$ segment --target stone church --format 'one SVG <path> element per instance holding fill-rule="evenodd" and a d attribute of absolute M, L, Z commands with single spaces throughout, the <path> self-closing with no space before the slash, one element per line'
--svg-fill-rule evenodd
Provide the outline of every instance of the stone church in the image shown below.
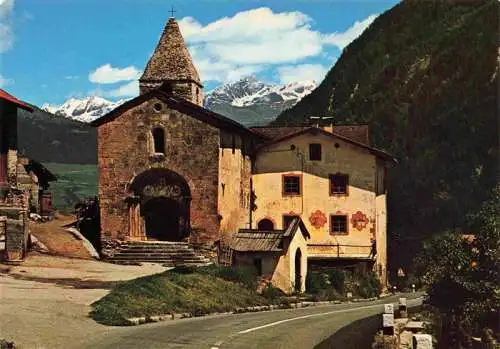
<path fill-rule="evenodd" d="M 241 227 L 248 227 L 251 166 L 250 153 L 260 138 L 250 130 L 228 118 L 203 108 L 203 87 L 174 17 L 170 18 L 157 46 L 140 79 L 140 95 L 125 103 L 93 123 L 98 129 L 98 143 L 99 191 L 102 233 L 104 239 L 188 241 L 195 244 L 211 244 Z"/>
<path fill-rule="evenodd" d="M 363 265 L 376 271 L 385 285 L 386 279 L 386 168 L 396 162 L 390 155 L 370 146 L 367 125 L 344 126 L 266 127 L 247 128 L 224 116 L 203 108 L 203 87 L 175 19 L 170 18 L 140 80 L 140 94 L 92 123 L 98 128 L 98 154 L 101 239 L 104 243 L 159 241 L 186 243 L 192 246 L 213 246 L 221 241 L 236 253 L 232 262 L 251 263 L 262 275 L 286 291 L 304 290 L 305 275 L 311 266 L 349 267 Z"/>

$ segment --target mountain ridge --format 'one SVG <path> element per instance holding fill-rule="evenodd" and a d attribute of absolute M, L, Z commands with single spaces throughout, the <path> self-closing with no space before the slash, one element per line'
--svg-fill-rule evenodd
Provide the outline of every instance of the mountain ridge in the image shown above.
<path fill-rule="evenodd" d="M 205 97 L 204 106 L 209 109 L 229 117 L 246 126 L 264 125 L 273 120 L 283 110 L 292 106 L 317 87 L 315 81 L 300 81 L 282 85 L 268 84 L 258 80 L 253 76 L 249 76 L 222 85 L 208 92 Z M 111 101 L 98 96 L 90 96 L 82 99 L 70 98 L 60 105 L 53 105 L 46 103 L 42 106 L 42 109 L 55 115 L 62 116 L 74 120 L 88 123 L 102 116 L 125 102 L 127 100 Z"/>

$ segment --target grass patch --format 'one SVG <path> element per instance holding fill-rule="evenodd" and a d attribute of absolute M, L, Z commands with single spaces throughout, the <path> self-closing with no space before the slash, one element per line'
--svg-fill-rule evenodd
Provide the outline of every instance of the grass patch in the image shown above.
<path fill-rule="evenodd" d="M 268 300 L 257 293 L 254 288 L 250 288 L 242 282 L 229 281 L 239 272 L 230 273 L 226 268 L 208 267 L 197 270 L 188 269 L 172 270 L 158 274 L 144 277 L 121 283 L 114 288 L 110 293 L 92 305 L 91 317 L 98 322 L 107 325 L 128 325 L 127 318 L 143 316 L 149 316 L 173 313 L 189 313 L 196 316 L 216 312 L 234 311 L 236 308 L 269 304 Z M 225 275 L 225 279 L 217 274 L 219 273 Z"/>
<path fill-rule="evenodd" d="M 82 165 L 77 164 L 43 163 L 49 170 L 56 175 L 58 179 L 50 184 L 50 189 L 53 194 L 53 207 L 61 211 L 68 212 L 73 212 L 75 204 L 86 197 L 97 195 L 98 177 L 97 165 L 89 164 Z"/>

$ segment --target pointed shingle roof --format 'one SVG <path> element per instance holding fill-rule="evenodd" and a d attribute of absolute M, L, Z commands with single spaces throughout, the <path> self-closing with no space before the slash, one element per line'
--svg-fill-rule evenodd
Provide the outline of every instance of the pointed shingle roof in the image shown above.
<path fill-rule="evenodd" d="M 148 62 L 143 74 L 140 79 L 140 82 L 162 82 L 170 80 L 189 80 L 201 85 L 199 76 L 185 43 L 178 24 L 174 18 L 170 18 L 167 23 L 160 39 L 152 56 Z"/>

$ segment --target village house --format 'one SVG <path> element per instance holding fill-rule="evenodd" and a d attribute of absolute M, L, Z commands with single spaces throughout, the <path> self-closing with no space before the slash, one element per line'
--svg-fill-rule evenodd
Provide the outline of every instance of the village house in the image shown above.
<path fill-rule="evenodd" d="M 386 166 L 395 160 L 387 154 L 370 146 L 367 126 L 293 127 L 273 127 L 247 128 L 226 117 L 203 108 L 203 87 L 175 19 L 170 17 L 156 48 L 139 81 L 141 94 L 93 122 L 98 129 L 98 153 L 101 236 L 105 254 L 110 260 L 151 258 L 137 253 L 137 246 L 153 255 L 168 257 L 167 249 L 205 246 L 208 250 L 215 245 L 228 247 L 230 263 L 251 264 L 266 278 L 287 292 L 297 289 L 303 291 L 308 267 L 348 267 L 364 265 L 377 271 L 382 282 L 386 284 Z M 166 249 L 161 254 L 162 241 Z"/>
<path fill-rule="evenodd" d="M 25 190 L 19 186 L 20 178 L 24 170 L 23 166 L 18 162 L 17 147 L 17 112 L 19 108 L 32 112 L 33 110 L 30 106 L 4 91 L 0 89 L 0 238 L 2 241 L 3 256 L 7 261 L 14 262 L 21 261 L 24 257 L 27 249 L 29 233 L 28 219 L 29 207 L 29 191 Z"/>
<path fill-rule="evenodd" d="M 251 129 L 269 139 L 256 149 L 252 173 L 252 187 L 256 195 L 254 216 L 258 229 L 286 229 L 290 221 L 295 217 L 301 217 L 311 237 L 307 242 L 307 257 L 309 269 L 333 267 L 375 269 L 384 286 L 387 280 L 386 221 L 386 165 L 395 161 L 386 153 L 369 146 L 368 126 L 331 126 L 325 127 L 263 127 Z"/>

